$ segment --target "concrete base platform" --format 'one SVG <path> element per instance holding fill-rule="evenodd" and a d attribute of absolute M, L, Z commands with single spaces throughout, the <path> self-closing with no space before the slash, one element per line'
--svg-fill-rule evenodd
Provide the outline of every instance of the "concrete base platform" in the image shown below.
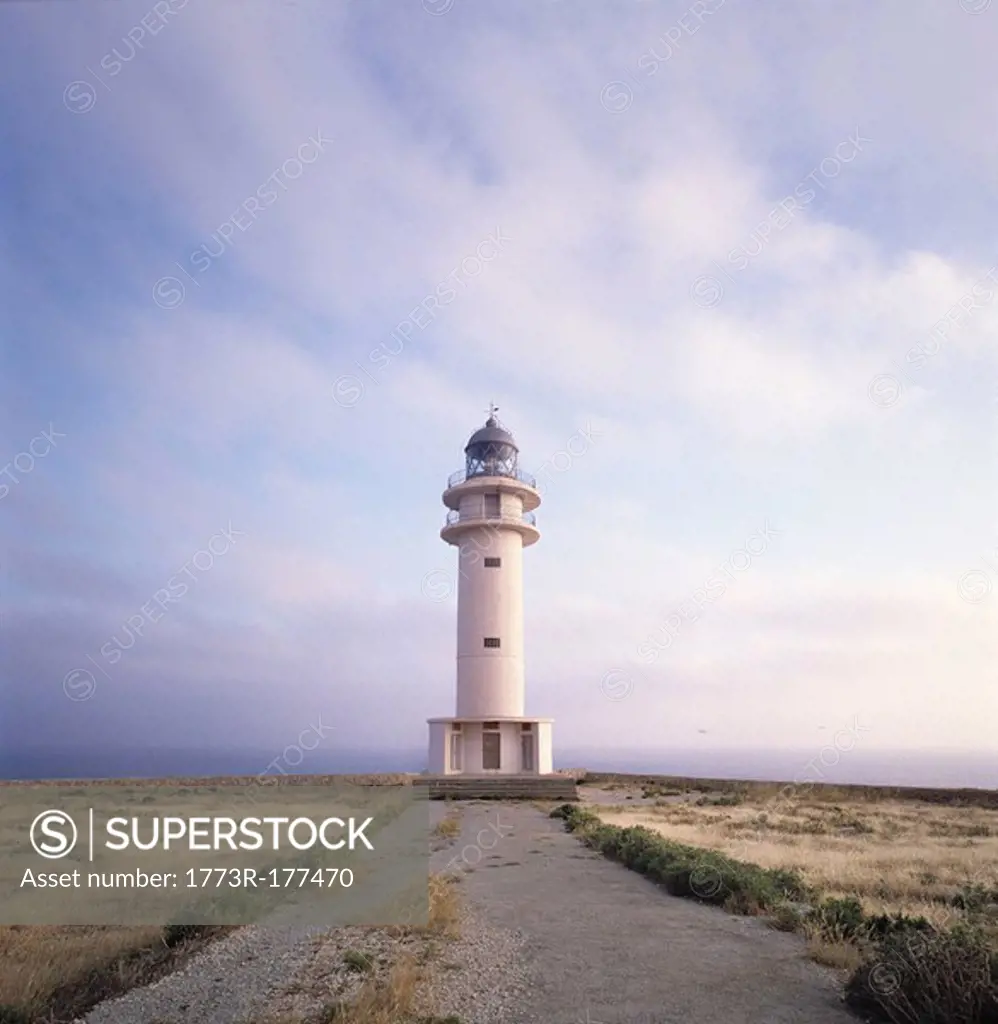
<path fill-rule="evenodd" d="M 577 801 L 578 797 L 576 783 L 572 777 L 556 775 L 501 775 L 471 776 L 463 775 L 424 775 L 414 780 L 413 785 L 428 787 L 430 799 L 468 799 Z"/>

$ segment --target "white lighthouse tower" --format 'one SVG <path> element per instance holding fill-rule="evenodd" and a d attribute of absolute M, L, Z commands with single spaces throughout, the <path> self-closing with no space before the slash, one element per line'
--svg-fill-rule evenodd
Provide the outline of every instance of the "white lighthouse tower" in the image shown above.
<path fill-rule="evenodd" d="M 540 539 L 533 512 L 542 502 L 534 479 L 518 469 L 518 449 L 512 435 L 498 422 L 493 405 L 485 425 L 471 436 L 465 448 L 466 468 L 451 476 L 442 498 L 449 511 L 440 537 L 458 548 L 457 682 L 455 717 L 429 719 L 429 773 L 436 775 L 548 775 L 552 773 L 552 719 L 525 717 L 523 637 L 523 549 Z"/>

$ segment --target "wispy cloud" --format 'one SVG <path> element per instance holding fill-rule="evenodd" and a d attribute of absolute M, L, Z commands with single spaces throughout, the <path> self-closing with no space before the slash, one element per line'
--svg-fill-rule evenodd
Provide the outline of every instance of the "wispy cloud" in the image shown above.
<path fill-rule="evenodd" d="M 996 21 L 986 3 L 794 8 L 708 2 L 664 13 L 651 3 L 606 10 L 561 3 L 366 5 L 215 5 L 124 1 L 108 6 L 2 5 L 0 59 L 19 89 L 0 115 L 8 144 L 0 254 L 9 324 L 0 499 L 11 547 L 4 559 L 4 740 L 233 744 L 279 750 L 333 694 L 337 726 L 362 742 L 421 745 L 426 716 L 447 713 L 453 699 L 456 554 L 440 540 L 441 491 L 493 399 L 541 485 L 540 542 L 525 553 L 528 703 L 556 717 L 557 745 L 678 743 L 703 727 L 716 742 L 795 748 L 816 722 L 869 721 L 878 745 L 992 746 L 994 637 L 993 562 L 995 326 L 992 220 L 998 137 L 979 128 L 994 121 Z M 673 623 L 734 542 L 768 517 L 785 534 L 695 622 Z M 198 546 L 229 520 L 250 537 L 151 627 L 143 609 Z M 143 629 L 107 679 L 89 662 L 111 636 L 125 642 Z M 677 639 L 648 664 L 636 647 L 666 622 Z"/>

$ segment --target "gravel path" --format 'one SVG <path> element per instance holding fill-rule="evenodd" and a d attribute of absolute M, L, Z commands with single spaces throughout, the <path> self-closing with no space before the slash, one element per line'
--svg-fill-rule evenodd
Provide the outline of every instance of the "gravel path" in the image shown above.
<path fill-rule="evenodd" d="M 253 1014 L 271 992 L 288 981 L 310 958 L 312 937 L 318 930 L 298 927 L 266 928 L 253 926 L 242 929 L 212 944 L 194 957 L 180 970 L 151 985 L 133 990 L 122 996 L 98 1005 L 82 1019 L 87 1024 L 172 1024 L 179 1022 L 197 1022 L 205 1024 L 240 1024 Z"/>
<path fill-rule="evenodd" d="M 446 945 L 439 960 L 429 966 L 430 975 L 426 986 L 431 996 L 425 1011 L 440 1018 L 456 1016 L 462 1024 L 491 1024 L 498 1020 L 514 1022 L 516 1008 L 526 995 L 530 982 L 525 951 L 526 937 L 517 929 L 498 927 L 475 906 L 467 906 L 464 911 L 460 936 Z"/>
<path fill-rule="evenodd" d="M 431 868 L 458 876 L 466 914 L 459 938 L 441 942 L 439 954 L 429 965 L 436 1014 L 455 1014 L 463 1024 L 854 1024 L 857 1020 L 842 1006 L 836 976 L 804 959 L 801 938 L 771 930 L 762 922 L 666 895 L 645 878 L 586 849 L 555 820 L 528 804 L 446 804 L 433 802 L 430 812 L 436 821 L 448 813 L 459 813 L 462 833 L 433 854 Z M 245 928 L 205 949 L 176 974 L 95 1008 L 83 1020 L 90 1024 L 244 1024 L 275 1008 L 292 1009 L 282 991 L 295 992 L 295 979 L 315 971 L 316 935 L 325 934 L 321 978 L 324 990 L 348 989 L 350 978 L 338 978 L 342 948 L 365 948 L 370 940 L 390 955 L 388 939 L 353 928 L 326 934 L 312 927 Z M 293 1009 L 309 1012 L 301 1002 Z"/>
<path fill-rule="evenodd" d="M 135 989 L 102 1003 L 78 1020 L 75 1024 L 243 1024 L 259 1017 L 281 1000 L 282 994 L 313 959 L 318 936 L 330 937 L 327 946 L 342 945 L 343 949 L 370 944 L 372 933 L 356 928 L 337 928 L 331 934 L 327 928 L 288 923 L 289 911 L 281 909 L 267 926 L 248 926 L 208 946 L 177 971 L 148 986 Z M 430 803 L 431 823 L 441 819 L 447 811 L 442 803 Z M 329 981 L 357 981 L 356 976 Z"/>
<path fill-rule="evenodd" d="M 588 850 L 556 821 L 529 805 L 464 806 L 461 836 L 442 858 L 463 875 L 463 891 L 487 924 L 517 937 L 527 980 L 515 979 L 523 994 L 503 1005 L 481 1006 L 473 1024 L 774 1024 L 857 1024 L 841 1003 L 839 982 L 832 973 L 804 959 L 801 938 L 769 929 L 763 922 L 667 895 L 643 877 Z"/>

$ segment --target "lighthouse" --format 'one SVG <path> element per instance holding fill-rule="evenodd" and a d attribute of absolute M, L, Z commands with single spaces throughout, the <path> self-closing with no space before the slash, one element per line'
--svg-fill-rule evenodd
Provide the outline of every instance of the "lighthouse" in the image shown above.
<path fill-rule="evenodd" d="M 448 510 L 440 538 L 458 549 L 456 693 L 455 716 L 429 719 L 429 773 L 436 775 L 550 775 L 552 771 L 552 720 L 525 716 L 523 580 L 523 551 L 540 540 L 534 512 L 542 502 L 534 478 L 518 469 L 519 450 L 511 433 L 498 421 L 494 404 L 483 427 L 473 433 L 465 447 L 465 467 L 451 476 L 441 499 Z"/>

